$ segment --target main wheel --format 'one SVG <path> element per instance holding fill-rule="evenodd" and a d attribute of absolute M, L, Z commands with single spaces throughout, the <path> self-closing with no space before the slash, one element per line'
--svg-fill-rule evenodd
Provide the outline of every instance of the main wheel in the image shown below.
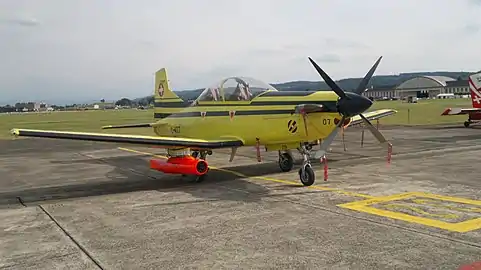
<path fill-rule="evenodd" d="M 184 175 L 182 176 L 187 177 L 188 182 L 200 183 L 204 181 L 207 178 L 210 168 L 208 168 L 206 173 L 202 175 L 198 176 L 199 175 Z"/>
<path fill-rule="evenodd" d="M 204 181 L 206 179 L 207 175 L 208 174 L 203 174 L 205 175 L 197 176 L 195 177 L 194 180 L 195 183 L 200 183 Z"/>
<path fill-rule="evenodd" d="M 291 170 L 292 170 L 294 164 L 293 157 L 288 153 L 284 153 L 279 156 L 279 161 L 278 161 L 280 169 L 284 172 L 288 172 Z"/>
<path fill-rule="evenodd" d="M 468 128 L 470 124 L 470 122 L 469 121 L 465 121 L 464 123 L 464 127 Z"/>
<path fill-rule="evenodd" d="M 304 186 L 311 186 L 315 181 L 315 174 L 311 166 L 309 165 L 305 165 L 304 174 L 301 167 L 299 170 L 299 174 L 301 182 Z"/>

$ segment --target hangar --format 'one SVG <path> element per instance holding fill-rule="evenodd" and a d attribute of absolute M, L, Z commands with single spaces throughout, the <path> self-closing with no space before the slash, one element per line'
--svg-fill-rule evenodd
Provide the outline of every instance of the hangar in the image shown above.
<path fill-rule="evenodd" d="M 456 81 L 455 79 L 449 77 L 443 76 L 421 76 L 409 79 L 398 85 L 395 89 L 395 95 L 401 99 L 405 97 L 412 96 L 423 98 L 430 98 L 435 97 L 439 94 L 444 93 L 444 90 L 447 85 L 447 82 Z"/>
<path fill-rule="evenodd" d="M 411 96 L 422 98 L 433 98 L 442 93 L 453 93 L 459 95 L 469 94 L 469 84 L 467 80 L 457 80 L 453 78 L 445 76 L 418 76 L 406 80 L 398 85 L 394 85 L 380 86 L 369 90 L 364 93 L 365 97 L 370 97 L 376 99 L 386 99 L 397 98 L 402 99 Z"/>

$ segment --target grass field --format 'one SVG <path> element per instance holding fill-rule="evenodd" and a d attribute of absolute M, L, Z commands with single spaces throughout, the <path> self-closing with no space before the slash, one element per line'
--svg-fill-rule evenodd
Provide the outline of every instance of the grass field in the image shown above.
<path fill-rule="evenodd" d="M 380 120 L 381 123 L 387 125 L 432 125 L 454 123 L 462 123 L 467 120 L 467 115 L 455 116 L 441 116 L 441 114 L 445 109 L 450 107 L 453 108 L 455 107 L 468 108 L 472 107 L 471 99 L 463 99 L 447 99 L 425 100 L 418 100 L 418 103 L 403 103 L 400 101 L 376 101 L 370 109 L 371 110 L 392 108 L 399 112 L 395 115 L 387 117 Z"/>
<path fill-rule="evenodd" d="M 143 123 L 153 121 L 153 110 L 132 110 L 81 111 L 77 112 L 24 113 L 22 114 L 0 114 L 0 139 L 11 138 L 9 132 L 11 128 L 48 129 L 79 131 L 132 134 L 153 135 L 152 130 L 148 128 L 109 130 L 100 130 L 101 126 L 112 124 L 112 125 L 134 123 Z M 401 103 L 401 101 L 376 101 L 370 110 L 389 108 L 398 110 L 397 114 L 380 120 L 381 125 L 426 125 L 456 123 L 462 124 L 467 118 L 467 116 L 439 116 L 448 107 L 471 107 L 471 99 L 444 99 L 442 100 L 420 100 L 417 104 Z"/>

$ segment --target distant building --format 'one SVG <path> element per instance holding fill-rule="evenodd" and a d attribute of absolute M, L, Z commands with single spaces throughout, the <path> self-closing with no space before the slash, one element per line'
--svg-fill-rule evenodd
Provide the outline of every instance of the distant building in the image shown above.
<path fill-rule="evenodd" d="M 467 80 L 458 80 L 450 77 L 442 76 L 419 76 L 407 80 L 397 85 L 383 86 L 369 89 L 362 95 L 375 99 L 390 99 L 395 98 L 400 99 L 404 99 L 408 97 L 427 98 L 435 98 L 438 94 L 452 93 L 456 95 L 465 95 L 469 94 L 469 85 Z"/>

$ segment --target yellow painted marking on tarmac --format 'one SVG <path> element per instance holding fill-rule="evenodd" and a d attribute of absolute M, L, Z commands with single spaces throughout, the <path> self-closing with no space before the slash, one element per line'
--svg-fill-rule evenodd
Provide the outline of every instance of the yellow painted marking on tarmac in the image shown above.
<path fill-rule="evenodd" d="M 461 212 L 481 213 L 481 207 L 474 207 L 464 208 L 447 205 L 445 205 L 437 201 L 429 199 L 428 200 L 422 199 L 415 199 L 411 201 L 415 202 L 414 203 L 422 205 L 423 204 L 433 206 L 440 208 L 444 208 Z"/>
<path fill-rule="evenodd" d="M 258 176 L 250 176 L 231 170 L 216 167 L 212 166 L 208 166 L 212 169 L 229 173 L 233 174 L 242 178 L 250 178 L 267 181 L 281 183 L 290 185 L 303 186 L 303 185 L 296 182 L 285 180 L 268 177 Z M 334 188 L 313 185 L 306 188 L 324 191 L 328 191 L 337 193 L 349 196 L 366 198 L 367 199 L 376 198 L 373 196 L 347 191 Z M 119 150 L 121 150 L 139 154 L 147 155 L 155 157 L 162 158 L 166 159 L 166 156 L 158 155 L 152 153 L 140 151 L 132 149 L 122 147 L 118 147 Z"/>
<path fill-rule="evenodd" d="M 383 205 L 384 208 L 393 209 L 391 210 L 402 209 L 408 209 L 419 214 L 426 216 L 436 217 L 441 218 L 452 219 L 459 218 L 459 216 L 451 213 L 443 214 L 430 213 L 423 210 L 417 207 L 407 205 L 399 204 L 386 204 L 388 205 Z"/>
<path fill-rule="evenodd" d="M 423 192 L 411 192 L 407 193 L 399 194 L 389 196 L 379 197 L 362 201 L 359 201 L 337 205 L 340 207 L 367 213 L 390 218 L 411 222 L 455 232 L 466 232 L 474 230 L 481 229 L 481 218 L 476 218 L 474 219 L 456 223 L 446 222 L 438 220 L 414 216 L 402 213 L 379 209 L 372 207 L 372 205 L 380 203 L 395 201 L 412 198 L 425 198 L 439 200 L 449 202 L 453 202 L 477 206 L 481 206 L 481 201 L 468 199 L 431 194 Z M 473 209 L 477 210 L 477 208 L 469 208 Z"/>

